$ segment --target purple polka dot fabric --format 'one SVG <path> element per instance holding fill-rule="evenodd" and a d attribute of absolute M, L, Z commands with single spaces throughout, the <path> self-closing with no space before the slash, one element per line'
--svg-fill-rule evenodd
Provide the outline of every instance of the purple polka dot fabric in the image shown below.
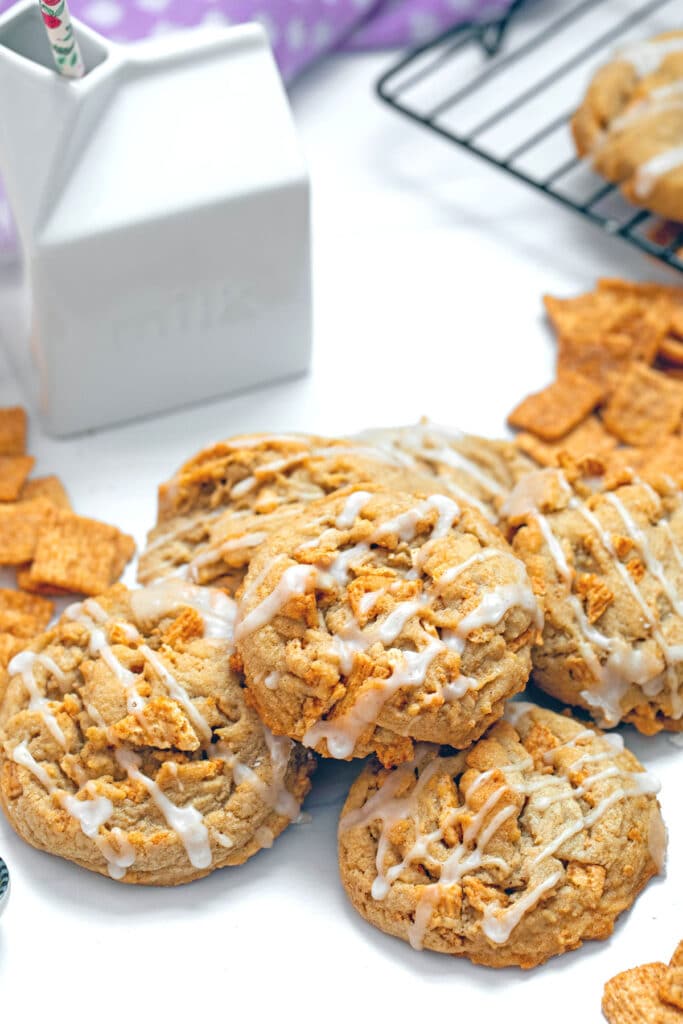
<path fill-rule="evenodd" d="M 68 0 L 72 14 L 106 37 L 119 41 L 132 41 L 152 35 L 200 25 L 227 25 L 256 20 L 263 24 L 269 35 L 274 52 L 285 80 L 289 82 L 310 64 L 332 50 L 368 50 L 410 46 L 419 43 L 458 22 L 495 14 L 506 5 L 507 0 Z M 0 12 L 11 6 L 11 0 L 0 0 Z"/>

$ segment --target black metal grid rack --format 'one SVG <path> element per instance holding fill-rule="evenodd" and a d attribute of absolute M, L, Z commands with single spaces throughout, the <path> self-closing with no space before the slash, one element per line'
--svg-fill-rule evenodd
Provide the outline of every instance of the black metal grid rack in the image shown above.
<path fill-rule="evenodd" d="M 394 109 L 531 186 L 609 232 L 672 267 L 683 271 L 683 225 L 664 225 L 660 218 L 629 204 L 614 185 L 604 182 L 575 154 L 568 123 L 594 70 L 608 59 L 614 48 L 683 25 L 682 0 L 582 0 L 572 5 L 560 0 L 516 0 L 503 16 L 491 21 L 460 25 L 406 55 L 382 76 L 377 86 L 379 96 Z"/>

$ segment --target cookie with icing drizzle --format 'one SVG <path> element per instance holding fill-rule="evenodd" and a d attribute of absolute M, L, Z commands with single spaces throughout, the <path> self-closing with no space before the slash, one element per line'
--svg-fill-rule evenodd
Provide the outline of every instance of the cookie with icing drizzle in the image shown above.
<path fill-rule="evenodd" d="M 404 489 L 425 485 L 424 474 L 393 453 L 354 441 L 330 439 L 300 434 L 286 435 L 259 434 L 230 438 L 200 452 L 185 463 L 171 479 L 159 487 L 158 519 L 139 562 L 138 579 L 144 585 L 172 575 L 195 583 L 215 585 L 234 595 L 257 547 L 274 530 L 292 521 L 307 504 L 347 485 L 372 482 Z"/>
<path fill-rule="evenodd" d="M 534 468 L 533 463 L 510 441 L 486 439 L 434 424 L 426 420 L 409 426 L 371 430 L 359 434 L 357 439 L 371 444 L 393 456 L 404 460 L 407 467 L 431 476 L 437 485 L 456 500 L 472 504 L 491 522 L 497 523 L 499 507 L 511 489 L 522 476 Z"/>
<path fill-rule="evenodd" d="M 241 678 L 231 669 L 235 603 L 222 592 L 171 581 L 134 592 L 118 585 L 100 597 L 69 606 L 56 626 L 39 637 L 9 664 L 0 711 L 0 802 L 17 833 L 32 845 L 124 882 L 169 885 L 190 881 L 222 866 L 240 864 L 273 841 L 299 813 L 314 761 L 309 753 L 288 739 L 271 735 L 245 701 Z"/>
<path fill-rule="evenodd" d="M 414 760 L 389 771 L 371 762 L 352 786 L 341 816 L 338 841 L 341 877 L 349 899 L 361 916 L 381 930 L 421 948 L 462 956 L 482 965 L 531 968 L 586 941 L 609 937 L 619 914 L 628 907 L 650 878 L 662 870 L 667 840 L 656 797 L 657 785 L 616 735 L 605 735 L 574 720 L 525 703 L 510 702 L 505 718 L 468 750 L 459 753 L 429 744 L 416 746 Z"/>
<path fill-rule="evenodd" d="M 584 100 L 572 119 L 572 129 L 579 156 L 590 158 L 596 171 L 619 186 L 630 201 L 675 221 L 683 220 L 683 31 L 674 31 L 657 36 L 649 40 L 627 44 L 614 53 L 611 61 L 598 70 L 590 84 Z"/>
<path fill-rule="evenodd" d="M 515 557 L 500 533 L 472 507 L 441 494 L 418 494 L 349 488 L 311 505 L 295 522 L 272 535 L 256 552 L 238 600 L 238 617 L 235 634 L 251 701 L 273 732 L 296 738 L 325 756 L 346 759 L 376 752 L 385 764 L 411 758 L 414 739 L 444 742 L 465 747 L 502 714 L 505 700 L 524 687 L 530 670 L 530 648 L 542 621 L 523 563 Z"/>
<path fill-rule="evenodd" d="M 532 583 L 544 607 L 545 620 L 542 642 L 533 649 L 534 681 L 548 693 L 566 703 L 585 707 L 602 726 L 613 726 L 622 721 L 632 722 L 640 731 L 650 735 L 661 730 L 683 731 L 683 501 L 676 489 L 660 494 L 645 482 L 637 480 L 579 496 L 561 471 L 550 469 L 532 473 L 519 483 L 504 507 L 513 537 L 513 549 L 526 563 Z"/>

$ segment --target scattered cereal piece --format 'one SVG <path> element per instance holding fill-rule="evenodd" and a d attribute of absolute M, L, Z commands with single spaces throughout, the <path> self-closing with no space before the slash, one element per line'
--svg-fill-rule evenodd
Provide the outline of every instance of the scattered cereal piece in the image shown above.
<path fill-rule="evenodd" d="M 650 963 L 621 973 L 609 980 L 605 986 L 602 1003 L 603 1013 L 609 1024 L 681 1024 L 683 1016 L 680 1010 L 661 1001 L 658 994 L 659 987 L 668 968 L 662 963 Z"/>
<path fill-rule="evenodd" d="M 0 634 L 7 634 L 28 640 L 34 637 L 41 631 L 38 625 L 37 619 L 33 616 L 20 611 L 8 609 L 0 609 Z"/>
<path fill-rule="evenodd" d="M 31 456 L 19 455 L 0 455 L 0 501 L 12 502 L 17 499 L 27 478 L 35 463 L 35 459 Z"/>
<path fill-rule="evenodd" d="M 514 437 L 516 445 L 536 462 L 544 466 L 555 466 L 559 465 L 561 455 L 565 453 L 578 463 L 588 457 L 600 459 L 606 456 L 615 449 L 617 442 L 616 438 L 605 430 L 599 418 L 592 414 L 559 441 L 552 443 L 543 441 L 529 433 L 523 432 Z"/>
<path fill-rule="evenodd" d="M 603 392 L 599 385 L 576 373 L 566 372 L 542 391 L 530 395 L 517 406 L 508 417 L 508 421 L 512 426 L 527 430 L 546 441 L 555 441 L 565 435 L 582 421 L 596 406 L 601 400 Z"/>
<path fill-rule="evenodd" d="M 658 993 L 659 998 L 665 1003 L 683 1010 L 683 967 L 673 967 L 669 966 L 666 970 L 659 986 Z"/>
<path fill-rule="evenodd" d="M 129 558 L 134 550 L 134 544 L 114 526 L 56 509 L 53 519 L 39 534 L 30 575 L 31 582 L 64 588 L 74 592 L 92 595 L 100 593 L 113 583 L 125 562 L 126 553 Z"/>
<path fill-rule="evenodd" d="M 20 407 L 0 408 L 0 455 L 24 455 L 26 451 L 27 419 L 25 410 Z"/>
<path fill-rule="evenodd" d="M 67 589 L 42 583 L 34 582 L 31 578 L 31 562 L 17 567 L 16 576 L 17 586 L 25 593 L 47 597 L 71 596 L 72 592 Z"/>
<path fill-rule="evenodd" d="M 37 623 L 36 633 L 45 630 L 54 612 L 54 603 L 39 596 L 28 595 L 12 589 L 0 588 L 0 611 L 16 611 L 32 617 Z"/>
<path fill-rule="evenodd" d="M 40 530 L 48 524 L 55 513 L 54 505 L 42 499 L 36 499 L 32 501 L 4 505 L 0 504 L 0 565 L 19 565 L 32 559 Z"/>
<path fill-rule="evenodd" d="M 72 507 L 69 497 L 60 480 L 56 475 L 50 475 L 43 477 L 39 477 L 25 481 L 17 500 L 22 501 L 33 500 L 37 498 L 44 498 L 52 503 L 52 504 L 71 511 Z"/>
<path fill-rule="evenodd" d="M 669 962 L 669 966 L 674 967 L 683 967 L 683 940 L 679 942 Z"/>
<path fill-rule="evenodd" d="M 8 633 L 0 634 L 0 669 L 5 669 L 11 660 L 26 644 L 26 640 Z M 3 687 L 2 677 L 0 680 L 0 699 L 2 699 Z"/>
<path fill-rule="evenodd" d="M 622 378 L 603 411 L 603 420 L 608 430 L 625 443 L 640 446 L 654 444 L 666 435 L 674 433 L 678 427 L 683 413 L 683 386 L 662 374 L 635 362 Z"/>

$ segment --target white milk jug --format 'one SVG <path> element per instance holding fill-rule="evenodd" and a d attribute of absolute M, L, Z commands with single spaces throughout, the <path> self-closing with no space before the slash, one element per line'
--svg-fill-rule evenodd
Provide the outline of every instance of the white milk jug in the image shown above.
<path fill-rule="evenodd" d="M 114 45 L 75 21 L 87 74 L 75 81 L 56 73 L 36 0 L 25 0 L 0 17 L 0 169 L 19 231 L 30 303 L 32 368 L 22 374 L 34 384 L 46 429 L 58 436 L 136 417 L 303 372 L 309 364 L 311 339 L 310 292 L 309 182 L 284 91 L 262 28 L 255 25 L 183 33 L 126 46 Z"/>

